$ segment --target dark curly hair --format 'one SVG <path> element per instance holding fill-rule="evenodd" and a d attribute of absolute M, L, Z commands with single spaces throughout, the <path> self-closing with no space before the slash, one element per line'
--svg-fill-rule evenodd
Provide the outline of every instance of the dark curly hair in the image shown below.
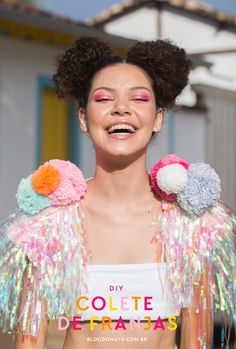
<path fill-rule="evenodd" d="M 126 58 L 114 55 L 109 44 L 100 39 L 93 37 L 82 37 L 75 41 L 74 45 L 66 50 L 65 53 L 58 57 L 57 62 L 57 69 L 53 77 L 56 92 L 59 97 L 70 97 L 77 100 L 81 107 L 86 107 L 89 93 L 94 75 L 100 70 L 106 66 L 124 62 L 138 66 L 148 73 L 151 79 L 155 95 L 157 106 L 165 108 L 174 107 L 176 98 L 187 84 L 189 72 L 192 66 L 192 62 L 187 56 L 185 50 L 175 45 L 168 40 L 162 40 L 139 42 L 129 48 Z"/>

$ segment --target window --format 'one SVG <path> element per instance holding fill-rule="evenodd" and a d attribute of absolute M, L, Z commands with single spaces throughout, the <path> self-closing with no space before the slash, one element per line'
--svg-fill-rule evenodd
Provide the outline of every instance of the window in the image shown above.
<path fill-rule="evenodd" d="M 78 166 L 79 164 L 80 132 L 79 123 L 75 115 L 75 106 L 74 104 L 63 99 L 59 100 L 54 91 L 51 78 L 46 76 L 39 76 L 38 83 L 38 94 L 37 117 L 37 154 L 36 165 L 37 167 L 44 162 L 50 159 L 56 159 L 69 160 L 73 162 Z"/>

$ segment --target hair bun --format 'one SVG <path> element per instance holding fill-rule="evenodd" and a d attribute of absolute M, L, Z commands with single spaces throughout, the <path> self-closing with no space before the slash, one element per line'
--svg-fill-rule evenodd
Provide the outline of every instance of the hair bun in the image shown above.
<path fill-rule="evenodd" d="M 170 40 L 159 40 L 155 41 L 139 42 L 128 50 L 127 59 L 128 62 L 140 66 L 150 74 L 154 82 L 154 88 L 157 92 L 158 104 L 163 107 L 170 107 L 174 105 L 176 98 L 188 83 L 188 77 L 192 64 L 191 60 L 187 57 L 185 50 L 175 45 Z"/>
<path fill-rule="evenodd" d="M 76 40 L 74 46 L 68 48 L 57 60 L 57 70 L 53 77 L 56 92 L 59 97 L 71 97 L 81 101 L 81 97 L 87 93 L 86 89 L 89 89 L 91 79 L 94 74 L 112 55 L 112 50 L 108 44 L 99 38 L 89 37 L 81 37 L 80 39 Z"/>
<path fill-rule="evenodd" d="M 104 59 L 112 55 L 112 50 L 108 44 L 102 40 L 98 38 L 90 37 L 80 37 L 82 38 L 76 40 L 75 45 L 76 48 L 81 55 L 80 62 L 81 64 L 83 61 L 87 64 L 91 61 L 96 62 L 99 60 Z"/>

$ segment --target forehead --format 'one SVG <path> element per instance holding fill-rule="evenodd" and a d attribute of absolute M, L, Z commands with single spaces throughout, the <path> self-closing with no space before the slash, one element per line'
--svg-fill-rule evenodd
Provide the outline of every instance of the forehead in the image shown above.
<path fill-rule="evenodd" d="M 117 64 L 111 65 L 102 69 L 98 72 L 95 75 L 92 82 L 92 89 L 100 87 L 98 85 L 110 87 L 117 88 L 121 86 L 126 87 L 138 86 L 142 86 L 146 87 L 150 89 L 152 88 L 152 84 L 151 79 L 147 73 L 141 68 L 135 65 L 124 63 Z"/>

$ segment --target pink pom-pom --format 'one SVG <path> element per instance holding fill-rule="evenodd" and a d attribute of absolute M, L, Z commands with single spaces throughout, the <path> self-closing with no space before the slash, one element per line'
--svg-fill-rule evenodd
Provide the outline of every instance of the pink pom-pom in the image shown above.
<path fill-rule="evenodd" d="M 49 164 L 53 166 L 60 174 L 61 181 L 59 185 L 53 193 L 48 196 L 52 205 L 66 205 L 75 203 L 79 201 L 81 197 L 85 195 L 87 185 L 82 173 L 78 167 L 74 164 L 69 161 L 55 159 L 49 160 Z"/>
<path fill-rule="evenodd" d="M 166 200 L 171 202 L 176 200 L 176 194 L 173 193 L 169 194 L 165 193 L 158 185 L 157 180 L 157 174 L 160 169 L 168 165 L 173 164 L 178 164 L 182 165 L 185 169 L 188 169 L 189 165 L 190 164 L 183 159 L 179 157 L 174 154 L 168 154 L 168 155 L 164 157 L 156 164 L 151 168 L 150 174 L 152 186 L 162 199 Z"/>

